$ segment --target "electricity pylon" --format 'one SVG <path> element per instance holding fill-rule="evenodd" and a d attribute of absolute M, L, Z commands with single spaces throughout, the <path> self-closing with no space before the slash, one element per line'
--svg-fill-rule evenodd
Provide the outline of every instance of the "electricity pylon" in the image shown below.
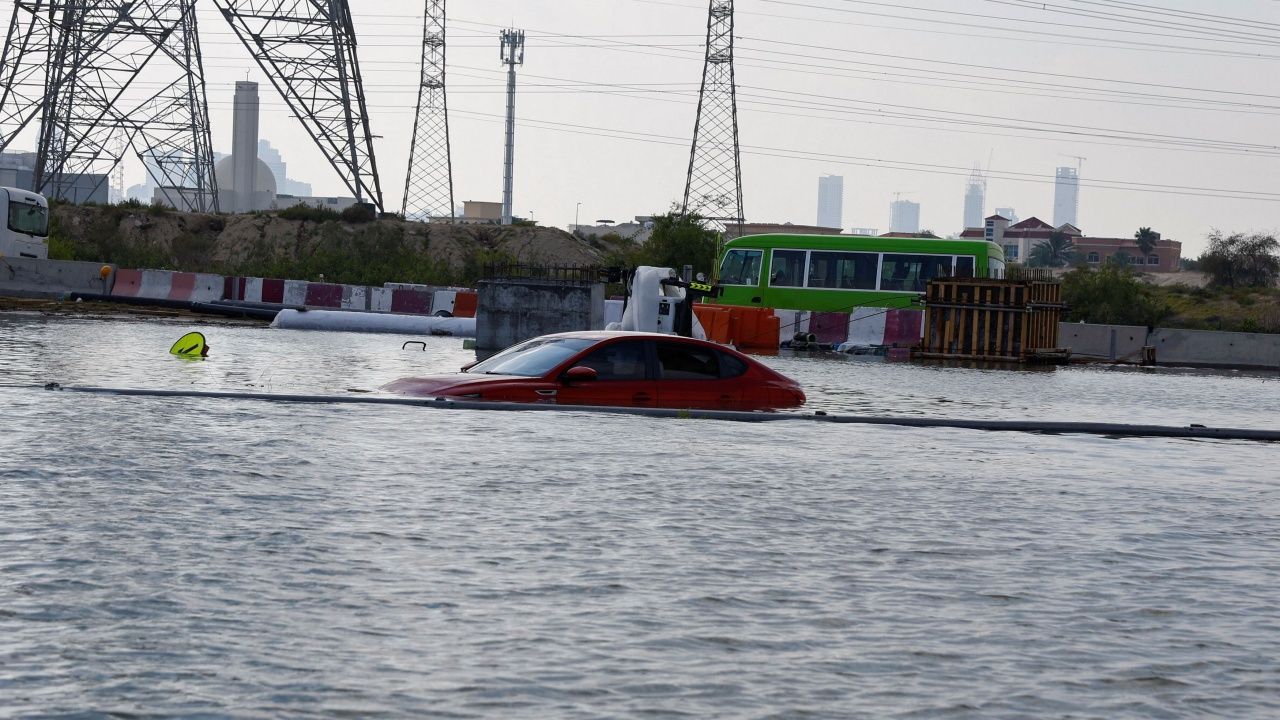
<path fill-rule="evenodd" d="M 0 152 L 10 148 L 15 139 L 38 119 L 33 189 L 56 198 L 82 202 L 100 190 L 131 147 L 170 201 L 179 208 L 199 211 L 218 210 L 205 86 L 194 0 L 105 0 L 89 3 L 78 0 L 17 0 L 0 62 Z"/>
<path fill-rule="evenodd" d="M 740 226 L 744 220 L 734 66 L 734 13 L 732 0 L 711 0 L 709 6 L 705 63 L 682 210 L 686 213 L 695 212 L 721 228 L 731 224 Z"/>
<path fill-rule="evenodd" d="M 222 14 L 285 101 L 293 115 L 298 118 L 357 201 L 384 209 L 383 196 L 377 169 L 364 90 L 357 55 L 357 40 L 348 0 L 214 0 Z"/>
<path fill-rule="evenodd" d="M 446 0 L 427 0 L 424 28 L 423 53 L 417 109 L 409 160 L 402 211 L 406 219 L 423 220 L 434 218 L 455 218 L 446 88 Z"/>

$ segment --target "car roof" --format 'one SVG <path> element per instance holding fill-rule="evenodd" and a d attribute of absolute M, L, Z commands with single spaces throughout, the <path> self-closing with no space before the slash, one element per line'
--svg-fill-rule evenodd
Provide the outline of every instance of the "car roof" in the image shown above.
<path fill-rule="evenodd" d="M 580 339 L 601 340 L 624 337 L 659 339 L 681 341 L 689 341 L 717 345 L 709 341 L 663 333 L 632 331 L 610 331 L 600 330 L 598 331 L 575 331 L 552 334 L 541 336 L 543 338 L 573 338 Z"/>

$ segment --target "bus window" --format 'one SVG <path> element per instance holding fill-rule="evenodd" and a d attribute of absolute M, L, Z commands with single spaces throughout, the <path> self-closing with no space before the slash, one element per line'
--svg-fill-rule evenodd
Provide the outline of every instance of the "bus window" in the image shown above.
<path fill-rule="evenodd" d="M 956 260 L 954 276 L 962 278 L 970 278 L 974 277 L 975 269 L 975 258 L 971 256 L 958 256 Z"/>
<path fill-rule="evenodd" d="M 772 254 L 770 285 L 776 287 L 803 287 L 805 264 L 807 252 L 802 250 L 774 250 Z"/>
<path fill-rule="evenodd" d="M 808 287 L 872 290 L 876 290 L 876 279 L 879 256 L 875 253 L 827 252 L 812 251 L 810 257 Z"/>
<path fill-rule="evenodd" d="M 727 253 L 721 267 L 719 282 L 725 285 L 735 285 L 758 286 L 763 251 L 734 249 Z"/>
<path fill-rule="evenodd" d="M 931 278 L 950 276 L 952 258 L 947 256 L 890 254 L 885 254 L 881 276 L 880 290 L 922 292 Z"/>
<path fill-rule="evenodd" d="M 25 203 L 10 199 L 8 217 L 8 229 L 14 232 L 39 237 L 46 237 L 48 233 L 48 210 L 34 203 Z"/>

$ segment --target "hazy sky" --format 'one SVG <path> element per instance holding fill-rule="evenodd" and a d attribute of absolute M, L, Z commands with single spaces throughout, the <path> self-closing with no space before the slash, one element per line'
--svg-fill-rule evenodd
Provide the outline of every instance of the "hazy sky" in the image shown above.
<path fill-rule="evenodd" d="M 1052 221 L 1054 167 L 1081 164 L 1080 225 L 1088 235 L 1130 236 L 1139 225 L 1150 225 L 1198 254 L 1209 230 L 1273 230 L 1279 225 L 1280 3 L 1275 0 L 882 0 L 738 0 L 736 37 L 745 210 L 748 221 L 814 223 L 819 174 L 845 177 L 844 225 L 888 229 L 890 200 L 896 192 L 922 204 L 922 225 L 943 234 L 962 230 L 964 182 L 975 164 L 992 165 L 986 211 L 1005 206 Z M 452 0 L 449 4 L 449 97 L 457 200 L 501 200 L 504 86 L 497 36 L 503 26 L 524 28 L 529 37 L 517 104 L 516 212 L 550 225 L 567 226 L 580 202 L 582 223 L 663 211 L 683 193 L 702 65 L 707 6 L 706 0 Z M 405 0 L 359 0 L 352 3 L 387 209 L 400 208 L 416 94 L 421 38 L 421 4 Z M 318 194 L 348 194 L 214 9 L 207 1 L 200 12 L 215 149 L 230 150 L 233 83 L 246 77 L 262 82 L 262 135 L 282 151 L 292 178 L 312 182 Z M 142 182 L 141 165 L 130 163 L 127 184 Z"/>

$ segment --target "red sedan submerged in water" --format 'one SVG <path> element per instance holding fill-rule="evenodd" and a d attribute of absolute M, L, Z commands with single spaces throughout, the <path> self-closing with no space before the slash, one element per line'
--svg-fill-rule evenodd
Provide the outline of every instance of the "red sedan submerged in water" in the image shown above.
<path fill-rule="evenodd" d="M 404 395 L 490 401 L 745 411 L 792 408 L 802 405 L 807 398 L 797 383 L 733 349 L 705 341 L 663 334 L 600 331 L 564 333 L 539 337 L 514 346 L 486 360 L 465 367 L 461 374 L 399 379 L 382 389 Z"/>

